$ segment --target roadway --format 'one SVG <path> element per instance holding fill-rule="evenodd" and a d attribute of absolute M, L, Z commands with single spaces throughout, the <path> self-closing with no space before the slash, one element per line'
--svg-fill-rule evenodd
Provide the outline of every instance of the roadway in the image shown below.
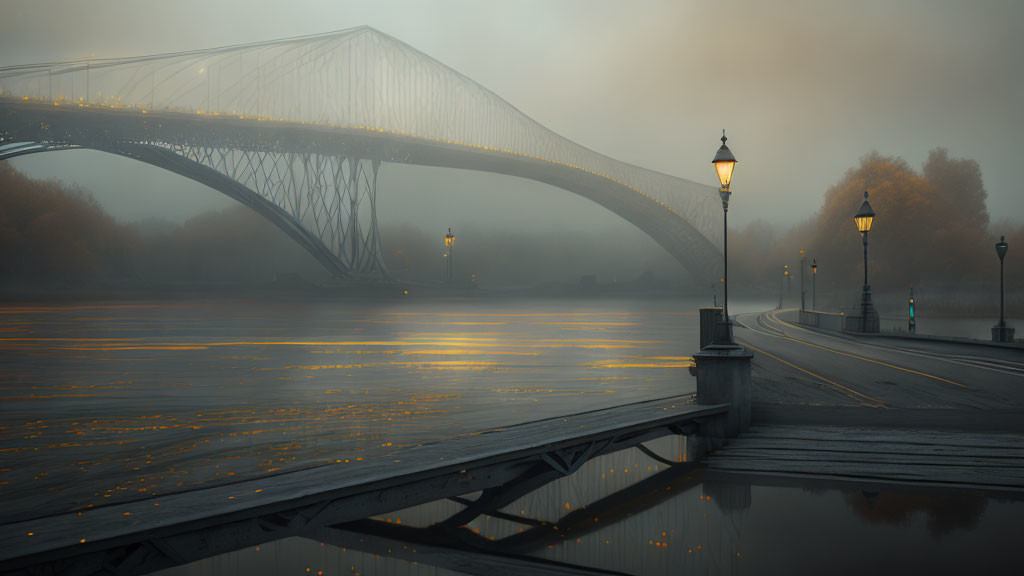
<path fill-rule="evenodd" d="M 754 351 L 752 375 L 755 422 L 759 415 L 770 420 L 828 424 L 832 418 L 855 415 L 856 425 L 874 422 L 885 425 L 943 427 L 1024 431 L 1024 349 L 1003 348 L 965 343 L 858 336 L 808 329 L 785 320 L 786 311 L 770 311 L 757 314 L 742 314 L 735 317 L 734 337 L 740 344 Z"/>

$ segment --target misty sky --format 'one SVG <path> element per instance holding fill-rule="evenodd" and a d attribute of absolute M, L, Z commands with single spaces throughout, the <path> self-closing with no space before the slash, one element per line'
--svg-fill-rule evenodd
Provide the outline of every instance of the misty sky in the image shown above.
<path fill-rule="evenodd" d="M 366 1 L 88 1 L 4 0 L 0 7 L 0 65 L 94 56 L 109 57 L 209 47 L 329 31 L 367 24 L 400 39 L 481 83 L 547 127 L 576 142 L 617 159 L 708 184 L 717 183 L 710 164 L 723 127 L 740 162 L 734 179 L 730 221 L 740 226 L 759 217 L 783 226 L 810 217 L 820 205 L 823 192 L 870 150 L 901 156 L 918 168 L 932 147 L 947 147 L 953 156 L 979 160 L 994 220 L 1024 221 L 1024 195 L 1017 178 L 1024 145 L 1024 1 L 679 1 Z M 426 230 L 476 220 L 490 226 L 582 229 L 631 227 L 595 205 L 549 186 L 513 178 L 425 168 L 388 166 L 381 191 L 381 218 L 387 222 L 413 221 Z M 18 159 L 16 166 L 34 175 L 56 177 L 88 187 L 114 215 L 124 220 L 160 216 L 179 221 L 199 211 L 231 204 L 214 192 L 176 176 L 98 153 L 74 151 Z"/>

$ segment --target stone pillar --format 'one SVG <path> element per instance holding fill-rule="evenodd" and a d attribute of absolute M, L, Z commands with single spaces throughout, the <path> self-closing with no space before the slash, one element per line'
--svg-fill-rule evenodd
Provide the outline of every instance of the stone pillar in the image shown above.
<path fill-rule="evenodd" d="M 751 400 L 751 366 L 752 352 L 734 344 L 713 344 L 693 355 L 697 385 L 697 403 L 703 405 L 729 404 L 730 408 L 727 414 L 716 418 L 707 426 L 705 433 L 713 438 L 722 439 L 736 437 L 750 426 Z"/>

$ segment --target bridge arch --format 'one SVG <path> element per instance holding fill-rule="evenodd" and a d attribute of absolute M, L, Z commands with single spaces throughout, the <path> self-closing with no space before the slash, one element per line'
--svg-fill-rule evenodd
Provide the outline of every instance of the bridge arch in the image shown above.
<path fill-rule="evenodd" d="M 323 240 L 306 227 L 284 208 L 234 179 L 210 167 L 175 153 L 167 148 L 146 144 L 123 144 L 115 147 L 93 146 L 48 146 L 33 142 L 20 142 L 0 146 L 0 161 L 27 155 L 73 149 L 90 149 L 134 160 L 163 169 L 204 185 L 229 197 L 252 210 L 280 229 L 310 254 L 329 272 L 338 278 L 352 276 L 352 267 L 327 247 Z"/>
<path fill-rule="evenodd" d="M 567 167 L 540 161 L 528 163 L 493 152 L 451 147 L 440 147 L 412 139 L 399 144 L 389 142 L 383 145 L 358 133 L 347 140 L 349 146 L 345 151 L 381 161 L 487 172 L 529 179 L 551 185 L 595 202 L 633 224 L 659 244 L 695 277 L 705 280 L 718 272 L 720 264 L 716 247 L 693 226 L 655 200 L 641 196 L 623 194 L 626 185 Z M 281 229 L 317 259 L 328 271 L 338 276 L 351 276 L 351 265 L 333 252 L 323 238 L 303 224 L 286 203 L 282 206 L 214 167 L 221 162 L 210 157 L 205 163 L 196 159 L 204 157 L 205 147 L 195 150 L 150 144 L 76 145 L 144 162 L 203 184 L 249 207 Z M 31 142 L 0 147 L 0 160 L 25 154 L 68 149 L 68 146 L 48 146 Z"/>

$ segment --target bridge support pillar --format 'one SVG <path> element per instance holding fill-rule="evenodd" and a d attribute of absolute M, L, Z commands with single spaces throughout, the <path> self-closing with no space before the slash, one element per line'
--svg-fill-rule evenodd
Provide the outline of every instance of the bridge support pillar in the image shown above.
<path fill-rule="evenodd" d="M 706 405 L 729 404 L 730 408 L 726 414 L 715 418 L 702 426 L 701 434 L 709 439 L 713 445 L 725 439 L 735 437 L 749 428 L 751 409 L 751 360 L 754 353 L 735 344 L 725 345 L 711 344 L 693 355 L 697 382 L 697 403 Z"/>

